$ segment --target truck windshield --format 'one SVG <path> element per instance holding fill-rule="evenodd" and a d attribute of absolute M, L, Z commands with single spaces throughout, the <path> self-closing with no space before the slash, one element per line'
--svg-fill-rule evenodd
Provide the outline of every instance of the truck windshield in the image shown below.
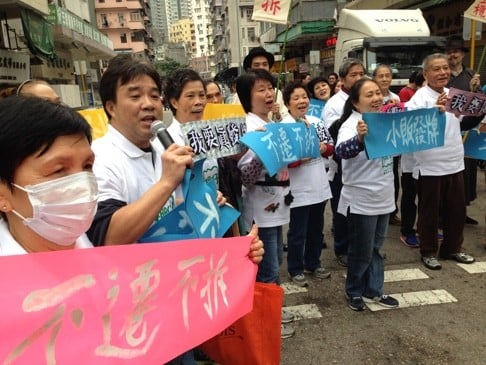
<path fill-rule="evenodd" d="M 384 46 L 366 50 L 367 70 L 370 76 L 378 64 L 387 64 L 392 67 L 394 79 L 408 79 L 411 73 L 417 69 L 421 68 L 423 59 L 432 52 L 430 46 L 425 46 L 411 45 L 409 46 Z"/>

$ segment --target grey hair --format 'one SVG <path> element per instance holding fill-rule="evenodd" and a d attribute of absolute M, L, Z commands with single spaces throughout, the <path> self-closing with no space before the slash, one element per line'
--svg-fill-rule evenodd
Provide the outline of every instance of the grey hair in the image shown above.
<path fill-rule="evenodd" d="M 363 70 L 365 70 L 364 64 L 361 60 L 354 58 L 349 58 L 345 60 L 344 60 L 343 64 L 339 67 L 339 78 L 344 79 L 349 72 L 350 69 L 354 66 L 358 65 L 362 66 Z"/>
<path fill-rule="evenodd" d="M 448 58 L 445 54 L 441 53 L 435 53 L 425 57 L 422 64 L 422 68 L 423 70 L 427 70 L 431 62 L 436 59 L 443 59 L 448 62 Z"/>

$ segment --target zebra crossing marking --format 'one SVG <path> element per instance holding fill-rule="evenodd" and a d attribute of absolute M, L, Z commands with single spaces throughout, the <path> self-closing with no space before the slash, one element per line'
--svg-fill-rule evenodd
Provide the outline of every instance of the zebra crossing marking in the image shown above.
<path fill-rule="evenodd" d="M 284 295 L 309 292 L 308 291 L 307 287 L 301 287 L 290 282 L 286 282 L 279 285 L 283 288 L 284 292 Z"/>
<path fill-rule="evenodd" d="M 486 272 L 486 261 L 482 261 L 484 262 L 477 262 L 470 264 L 462 264 L 458 263 L 457 265 L 463 269 L 467 272 L 471 274 L 484 273 Z"/>
<path fill-rule="evenodd" d="M 392 282 L 412 280 L 429 279 L 430 277 L 421 270 L 416 268 L 414 269 L 404 269 L 392 270 L 388 270 L 384 272 L 384 282 Z"/>
<path fill-rule="evenodd" d="M 282 308 L 286 311 L 292 313 L 295 317 L 294 321 L 299 321 L 297 320 L 316 318 L 322 318 L 322 315 L 319 310 L 316 304 L 305 304 L 301 305 L 289 306 Z"/>
<path fill-rule="evenodd" d="M 412 292 L 403 293 L 391 294 L 390 295 L 398 300 L 400 304 L 398 308 L 387 308 L 375 303 L 365 303 L 368 308 L 372 311 L 377 311 L 389 309 L 396 309 L 429 305 L 436 304 L 440 304 L 457 302 L 458 300 L 448 292 L 442 289 L 435 290 L 431 290 Z"/>

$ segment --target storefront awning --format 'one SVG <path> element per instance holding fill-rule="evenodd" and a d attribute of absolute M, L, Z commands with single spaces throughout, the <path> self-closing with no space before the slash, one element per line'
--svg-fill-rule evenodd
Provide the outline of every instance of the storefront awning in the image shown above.
<path fill-rule="evenodd" d="M 55 59 L 53 30 L 52 25 L 45 20 L 42 16 L 30 10 L 22 8 L 21 11 L 21 17 L 22 25 L 28 48 L 33 55 L 44 57 L 51 60 Z"/>
<path fill-rule="evenodd" d="M 316 35 L 324 36 L 324 35 L 332 33 L 334 28 L 334 20 L 325 20 L 323 21 L 308 21 L 300 22 L 291 26 L 288 31 L 287 40 L 289 42 L 297 39 L 303 36 Z M 285 38 L 285 30 L 277 36 L 276 42 L 284 42 Z"/>

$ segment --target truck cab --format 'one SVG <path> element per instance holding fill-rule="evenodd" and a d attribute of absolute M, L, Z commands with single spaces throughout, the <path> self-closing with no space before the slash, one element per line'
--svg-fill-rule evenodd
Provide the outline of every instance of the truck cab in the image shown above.
<path fill-rule="evenodd" d="M 412 10 L 360 10 L 342 9 L 337 23 L 338 33 L 335 54 L 335 71 L 338 72 L 340 66 L 345 58 L 358 58 L 364 62 L 367 75 L 371 77 L 374 69 L 380 64 L 389 64 L 393 71 L 393 80 L 390 88 L 395 91 L 408 84 L 408 78 L 413 71 L 421 68 L 423 59 L 429 54 L 437 52 L 443 52 L 445 44 L 445 37 L 431 37 L 429 28 L 420 9 Z"/>

